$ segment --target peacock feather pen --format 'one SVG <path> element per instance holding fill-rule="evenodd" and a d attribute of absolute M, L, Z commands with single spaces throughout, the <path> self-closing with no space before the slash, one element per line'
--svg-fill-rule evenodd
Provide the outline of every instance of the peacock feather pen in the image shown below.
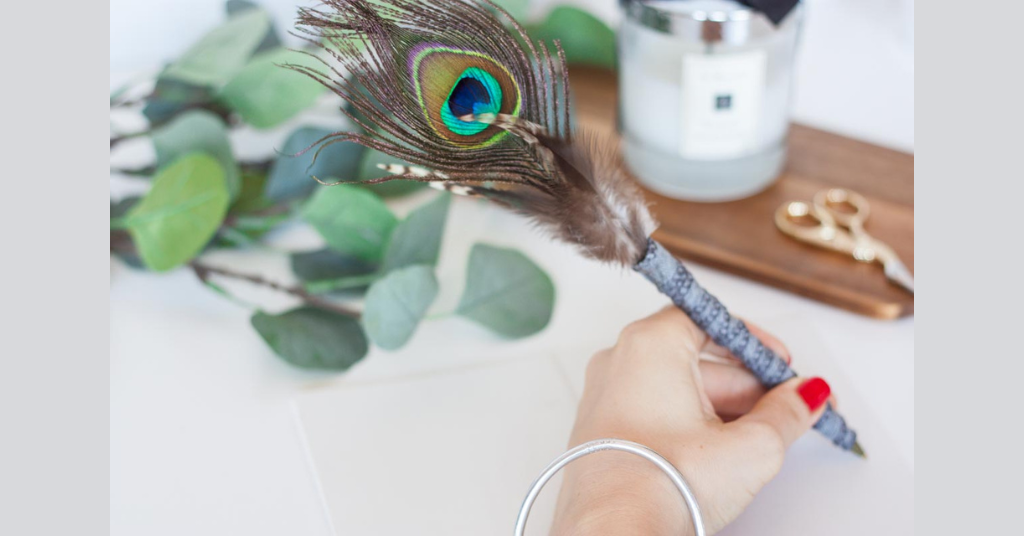
<path fill-rule="evenodd" d="M 455 193 L 487 198 L 526 216 L 591 258 L 638 270 L 717 342 L 737 356 L 768 388 L 794 377 L 796 373 L 696 282 L 690 272 L 650 235 L 657 227 L 640 192 L 625 175 L 616 145 L 572 126 L 565 55 L 557 41 L 551 50 L 542 42 L 533 43 L 519 24 L 500 8 L 486 0 L 325 0 L 322 6 L 300 10 L 297 34 L 326 52 L 316 55 L 325 69 L 294 65 L 288 66 L 319 81 L 350 104 L 346 114 L 361 128 L 361 132 L 337 132 L 318 141 L 315 153 L 335 142 L 356 142 L 409 163 L 381 166 L 392 175 L 366 182 L 406 179 L 433 183 Z M 853 432 L 829 405 L 814 427 L 841 448 L 863 455 Z"/>

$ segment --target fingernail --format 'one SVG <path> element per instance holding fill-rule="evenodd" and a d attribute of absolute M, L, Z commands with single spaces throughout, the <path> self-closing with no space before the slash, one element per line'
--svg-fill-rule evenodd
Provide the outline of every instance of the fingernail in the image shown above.
<path fill-rule="evenodd" d="M 810 411 L 814 412 L 822 406 L 829 397 L 831 390 L 829 385 L 821 378 L 815 377 L 807 380 L 800 385 L 796 390 L 808 407 Z"/>

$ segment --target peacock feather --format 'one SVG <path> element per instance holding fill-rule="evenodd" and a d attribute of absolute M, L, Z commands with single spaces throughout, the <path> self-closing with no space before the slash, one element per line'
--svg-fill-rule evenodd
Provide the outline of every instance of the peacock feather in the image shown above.
<path fill-rule="evenodd" d="M 339 132 L 320 140 L 316 153 L 332 143 L 351 140 L 413 164 L 383 166 L 393 175 L 369 182 L 405 179 L 438 183 L 454 191 L 486 197 L 526 215 L 596 259 L 632 266 L 642 258 L 654 224 L 638 191 L 624 175 L 616 146 L 571 126 L 566 58 L 557 40 L 551 49 L 543 42 L 533 43 L 516 21 L 488 0 L 326 0 L 321 7 L 300 10 L 298 33 L 327 51 L 322 69 L 290 65 L 328 87 L 352 105 L 347 115 L 360 126 L 363 132 Z"/>

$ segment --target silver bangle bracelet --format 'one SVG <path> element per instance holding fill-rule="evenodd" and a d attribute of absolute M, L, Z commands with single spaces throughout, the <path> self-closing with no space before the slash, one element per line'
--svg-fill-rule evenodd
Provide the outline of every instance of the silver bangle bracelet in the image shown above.
<path fill-rule="evenodd" d="M 524 536 L 526 523 L 533 504 L 546 483 L 561 469 L 578 458 L 604 450 L 617 450 L 631 453 L 643 457 L 656 465 L 669 477 L 684 499 L 692 521 L 695 536 L 706 536 L 702 515 L 695 497 L 682 475 L 670 462 L 653 450 L 641 444 L 617 439 L 598 439 L 580 445 L 565 452 L 548 465 L 532 485 L 520 509 L 515 528 L 515 536 Z"/>

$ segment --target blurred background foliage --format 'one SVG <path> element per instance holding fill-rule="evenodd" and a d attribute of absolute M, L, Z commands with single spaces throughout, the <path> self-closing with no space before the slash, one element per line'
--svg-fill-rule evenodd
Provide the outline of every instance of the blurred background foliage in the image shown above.
<path fill-rule="evenodd" d="M 224 20 L 149 79 L 137 79 L 111 92 L 110 109 L 138 109 L 149 127 L 129 133 L 115 132 L 112 121 L 111 152 L 128 139 L 149 138 L 156 159 L 148 166 L 110 171 L 151 182 L 146 194 L 111 200 L 111 253 L 135 269 L 162 272 L 188 266 L 211 289 L 235 300 L 215 279 L 240 279 L 298 297 L 302 305 L 277 315 L 255 307 L 250 322 L 272 350 L 288 363 L 305 368 L 344 370 L 365 357 L 371 343 L 386 350 L 398 349 L 410 339 L 440 291 L 435 273 L 450 202 L 448 193 L 439 193 L 400 220 L 390 209 L 386 199 L 418 192 L 424 185 L 406 180 L 366 186 L 358 183 L 385 175 L 377 164 L 397 163 L 395 159 L 349 142 L 315 146 L 335 130 L 314 125 L 300 125 L 287 135 L 274 157 L 258 160 L 241 159 L 232 144 L 232 132 L 242 128 L 277 129 L 328 96 L 320 84 L 281 65 L 317 65 L 317 61 L 303 51 L 286 49 L 268 13 L 249 0 L 228 0 Z M 530 336 L 549 323 L 556 293 L 550 277 L 523 253 L 478 243 L 470 251 L 464 292 L 454 312 L 509 338 Z M 502 0 L 497 3 L 522 23 L 533 40 L 560 40 L 570 63 L 615 68 L 615 35 L 603 22 L 576 7 L 558 6 L 540 20 L 528 20 L 529 0 Z M 208 264 L 200 257 L 210 249 L 258 247 L 264 235 L 281 225 L 295 222 L 311 225 L 323 239 L 324 248 L 287 253 L 296 284 L 286 284 L 242 271 Z M 327 187 L 313 180 L 350 183 Z"/>

